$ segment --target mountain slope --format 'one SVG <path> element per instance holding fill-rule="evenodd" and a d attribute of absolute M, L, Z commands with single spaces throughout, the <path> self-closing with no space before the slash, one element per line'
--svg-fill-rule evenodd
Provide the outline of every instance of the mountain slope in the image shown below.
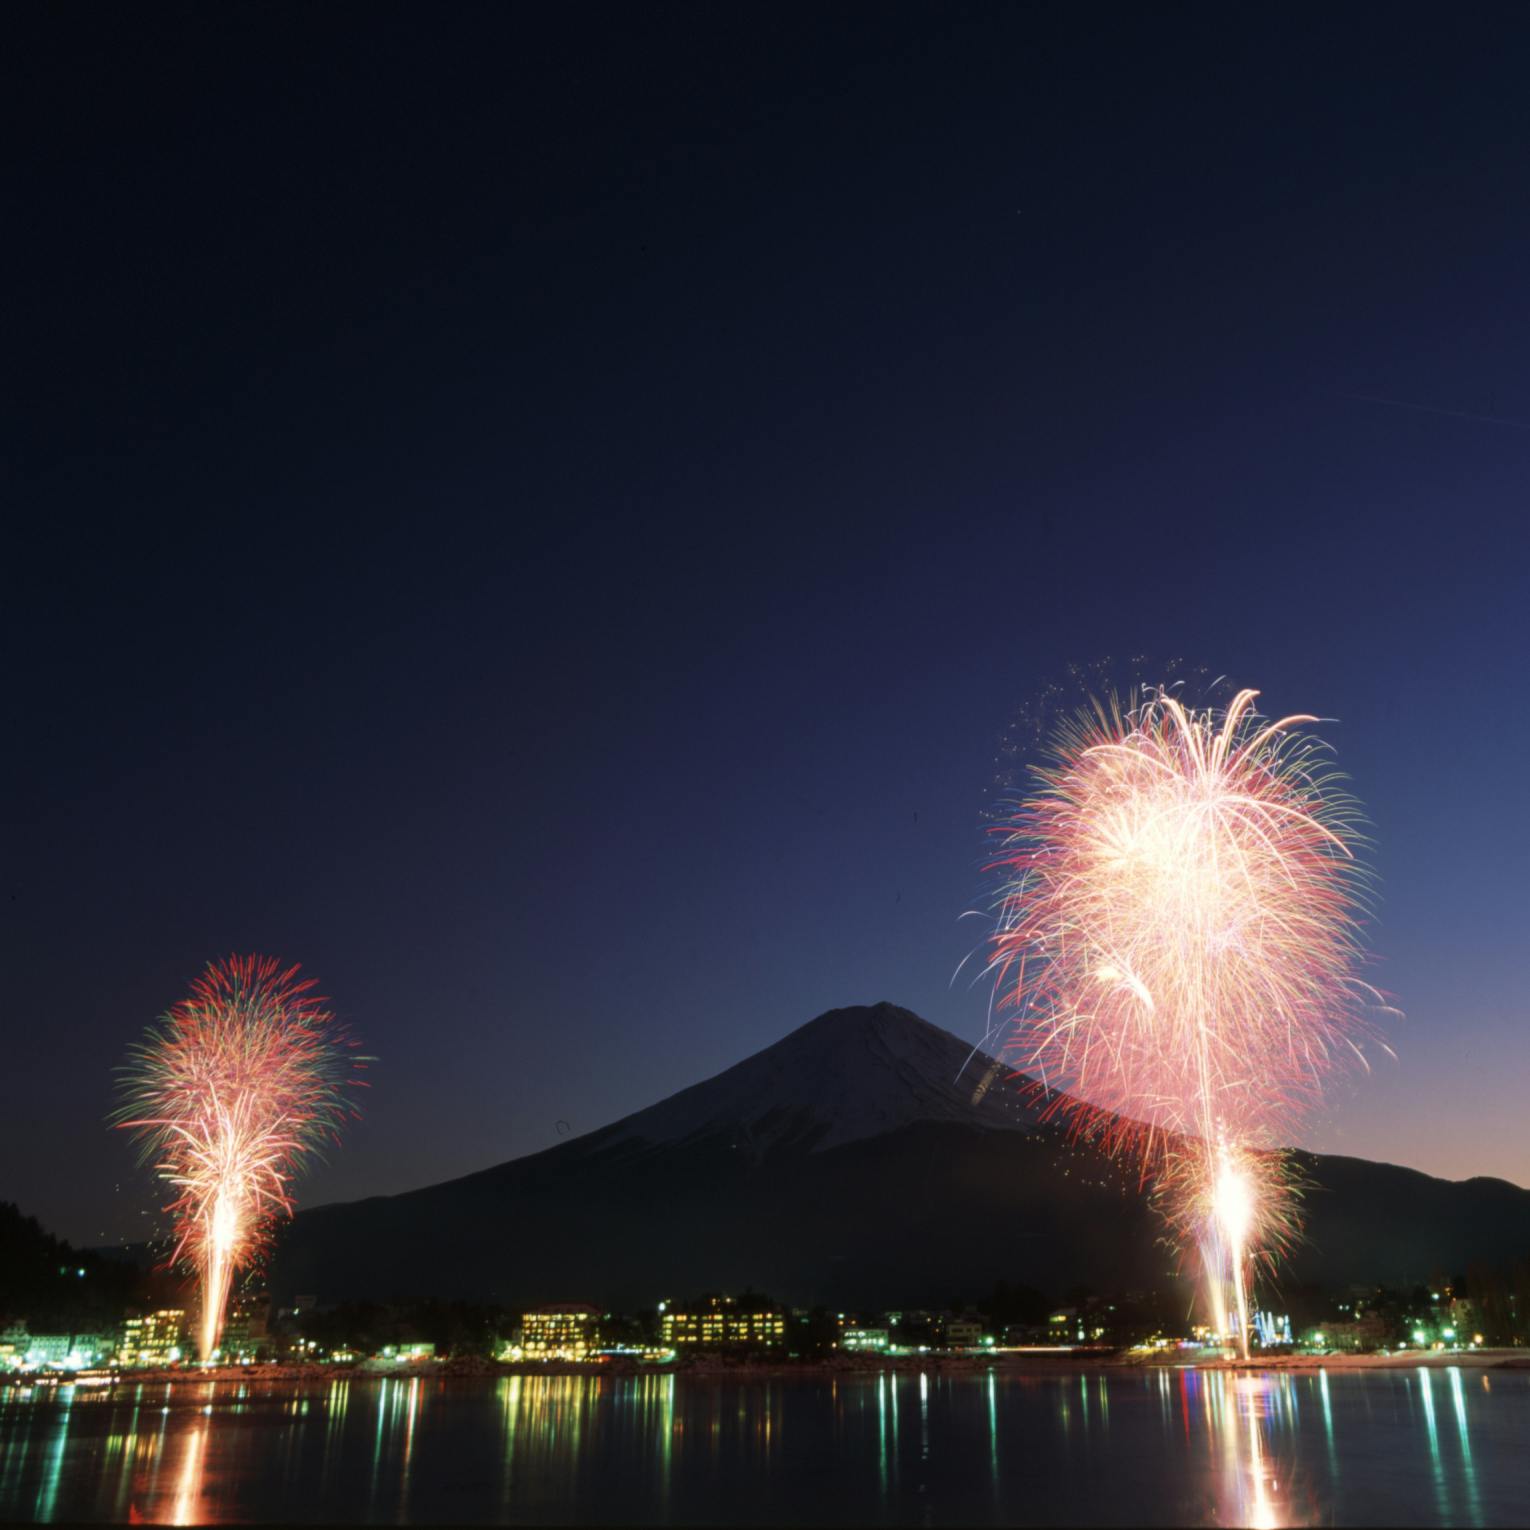
<path fill-rule="evenodd" d="M 1036 1113 L 1022 1105 L 1015 1091 L 978 1090 L 993 1061 L 949 1033 L 894 1005 L 882 1004 L 830 1011 L 719 1075 L 630 1116 L 594 1136 L 606 1143 L 673 1144 L 699 1140 L 719 1131 L 735 1131 L 741 1147 L 757 1156 L 783 1146 L 821 1151 L 923 1121 L 957 1122 L 995 1129 L 1034 1130 Z"/>
<path fill-rule="evenodd" d="M 322 1298 L 440 1295 L 519 1302 L 572 1293 L 615 1306 L 650 1306 L 663 1296 L 754 1285 L 796 1304 L 942 1303 L 986 1292 L 999 1278 L 1059 1293 L 1080 1282 L 1106 1291 L 1163 1286 L 1170 1263 L 1136 1183 L 1040 1117 L 995 1062 L 908 1011 L 884 1004 L 829 1012 L 732 1068 L 595 1133 L 461 1179 L 401 1195 L 313 1209 L 295 1218 L 271 1271 L 278 1295 L 309 1290 Z M 1323 1284 L 1426 1281 L 1437 1270 L 1503 1262 L 1530 1252 L 1530 1193 L 1494 1180 L 1456 1185 L 1392 1166 L 1301 1154 L 1302 1169 L 1315 1184 L 1306 1201 L 1308 1238 L 1289 1266 L 1291 1278 Z"/>

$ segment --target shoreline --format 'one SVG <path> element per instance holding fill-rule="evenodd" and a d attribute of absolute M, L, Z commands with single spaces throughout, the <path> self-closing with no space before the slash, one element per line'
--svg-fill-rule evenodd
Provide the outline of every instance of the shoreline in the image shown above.
<path fill-rule="evenodd" d="M 1273 1356 L 1262 1360 L 1225 1359 L 1194 1364 L 1188 1368 L 1223 1371 L 1266 1371 L 1444 1369 L 1458 1368 L 1480 1370 L 1507 1369 L 1530 1369 L 1530 1350 L 1510 1348 L 1436 1352 Z"/>
<path fill-rule="evenodd" d="M 0 1376 L 0 1389 L 80 1387 L 113 1392 L 137 1386 L 220 1387 L 255 1384 L 299 1389 L 336 1382 L 407 1380 L 478 1382 L 520 1377 L 630 1378 L 649 1375 L 699 1379 L 778 1380 L 932 1373 L 947 1375 L 1063 1375 L 1081 1372 L 1200 1371 L 1228 1373 L 1429 1370 L 1530 1370 L 1530 1349 L 1501 1349 L 1452 1352 L 1272 1356 L 1246 1362 L 1237 1358 L 1183 1358 L 1160 1355 L 1102 1354 L 890 1357 L 799 1361 L 690 1361 L 680 1364 L 603 1366 L 566 1362 L 527 1364 L 473 1358 L 380 1365 L 261 1365 L 66 1374 Z"/>

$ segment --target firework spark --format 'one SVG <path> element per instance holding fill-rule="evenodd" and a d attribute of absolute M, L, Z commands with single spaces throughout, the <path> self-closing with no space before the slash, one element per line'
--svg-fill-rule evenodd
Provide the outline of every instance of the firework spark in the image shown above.
<path fill-rule="evenodd" d="M 342 1120 L 355 1113 L 346 1094 L 363 1062 L 313 990 L 314 979 L 298 980 L 298 966 L 285 969 L 273 958 L 250 956 L 211 963 L 192 989 L 131 1048 L 116 1125 L 138 1134 L 144 1159 L 177 1194 L 168 1208 L 178 1235 L 171 1261 L 187 1260 L 198 1272 L 201 1287 L 200 1350 L 206 1360 L 217 1350 L 231 1281 L 264 1251 L 276 1221 L 291 1213 L 290 1182 L 322 1141 L 336 1139 Z"/>
<path fill-rule="evenodd" d="M 1246 1343 L 1245 1261 L 1283 1247 L 1296 1223 L 1280 1148 L 1340 1062 L 1364 1058 L 1355 1044 L 1366 1003 L 1379 997 L 1356 978 L 1364 882 L 1357 860 L 1358 814 L 1317 740 L 1299 730 L 1312 716 L 1266 721 L 1253 710 L 1257 691 L 1241 691 L 1226 709 L 1195 710 L 1160 689 L 1129 705 L 1099 703 L 1062 730 L 1050 758 L 1035 771 L 1040 788 L 997 826 L 1004 883 L 989 963 L 1000 1003 L 1012 1011 L 1021 1068 L 1042 1076 L 1077 1129 L 1138 1158 L 1178 1243 L 1199 1242 L 1208 1264 L 1232 1275 Z M 1213 1305 L 1224 1333 L 1228 1326 L 1225 1299 L 1214 1292 Z"/>

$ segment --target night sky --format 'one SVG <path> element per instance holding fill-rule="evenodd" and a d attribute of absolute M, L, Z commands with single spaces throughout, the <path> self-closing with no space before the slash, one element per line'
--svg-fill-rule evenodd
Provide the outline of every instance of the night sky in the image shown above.
<path fill-rule="evenodd" d="M 950 977 L 981 934 L 983 813 L 1005 730 L 1066 666 L 1146 652 L 1259 687 L 1267 710 L 1319 712 L 1373 824 L 1380 899 L 1372 977 L 1404 1010 L 1385 1061 L 1314 1123 L 1307 1143 L 1461 1177 L 1489 1172 L 1530 1185 L 1530 1028 L 1526 1024 L 1530 567 L 1530 11 L 1505 8 L 1099 7 L 1095 6 L 29 7 L 6 16 L 5 896 L 0 1194 L 77 1241 L 140 1235 L 156 1197 L 105 1120 L 124 1047 L 213 956 L 256 949 L 302 962 L 377 1056 L 364 1120 L 303 1189 L 304 1204 L 416 1187 L 554 1144 L 722 1069 L 831 1006 L 890 999 L 976 1041 L 986 994 Z"/>

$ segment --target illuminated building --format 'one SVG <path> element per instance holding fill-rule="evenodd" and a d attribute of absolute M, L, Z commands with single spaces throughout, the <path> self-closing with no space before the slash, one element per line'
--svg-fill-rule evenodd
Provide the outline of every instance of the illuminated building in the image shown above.
<path fill-rule="evenodd" d="M 982 1338 L 982 1325 L 974 1320 L 958 1318 L 948 1319 L 944 1326 L 944 1341 L 947 1346 L 955 1348 L 978 1346 Z"/>
<path fill-rule="evenodd" d="M 399 1345 L 387 1345 L 379 1352 L 378 1359 L 393 1362 L 414 1362 L 436 1360 L 436 1344 L 426 1342 L 412 1342 Z"/>
<path fill-rule="evenodd" d="M 560 1302 L 544 1305 L 523 1313 L 517 1358 L 532 1360 L 561 1360 L 584 1361 L 597 1342 L 600 1309 L 586 1303 Z"/>
<path fill-rule="evenodd" d="M 62 1365 L 71 1351 L 71 1337 L 67 1334 L 33 1334 L 28 1337 L 22 1359 L 29 1365 L 36 1366 Z"/>
<path fill-rule="evenodd" d="M 841 1347 L 848 1351 L 885 1351 L 889 1346 L 889 1329 L 848 1328 L 843 1331 L 840 1341 Z"/>
<path fill-rule="evenodd" d="M 770 1347 L 784 1344 L 785 1315 L 783 1310 L 762 1298 L 737 1298 L 713 1295 L 691 1303 L 660 1302 L 659 1310 L 664 1344 L 676 1349 Z"/>
<path fill-rule="evenodd" d="M 24 1362 L 29 1334 L 25 1323 L 13 1323 L 0 1329 L 0 1371 L 16 1369 Z"/>
<path fill-rule="evenodd" d="M 1386 1340 L 1387 1326 L 1379 1315 L 1371 1314 L 1348 1320 L 1340 1320 L 1324 1323 L 1310 1333 L 1304 1341 L 1308 1347 L 1323 1351 L 1362 1351 L 1380 1348 Z"/>
<path fill-rule="evenodd" d="M 110 1358 L 112 1347 L 110 1339 L 101 1335 L 88 1333 L 30 1334 L 20 1347 L 19 1359 L 29 1366 L 76 1370 L 90 1367 Z"/>
<path fill-rule="evenodd" d="M 235 1298 L 230 1305 L 220 1344 L 220 1354 L 223 1359 L 257 1358 L 261 1351 L 271 1346 L 269 1329 L 270 1297 L 248 1295 Z"/>
<path fill-rule="evenodd" d="M 118 1356 L 119 1362 L 124 1365 L 153 1366 L 172 1364 L 180 1360 L 187 1352 L 187 1334 L 186 1315 L 184 1309 L 161 1309 L 149 1314 L 125 1320 Z"/>
<path fill-rule="evenodd" d="M 1082 1314 L 1074 1306 L 1055 1310 L 1048 1318 L 1049 1330 L 1056 1342 L 1066 1343 L 1075 1339 L 1081 1343 L 1085 1337 Z"/>
<path fill-rule="evenodd" d="M 1457 1296 L 1452 1296 L 1447 1310 L 1442 1314 L 1446 1319 L 1448 1327 L 1455 1331 L 1447 1336 L 1459 1340 L 1464 1336 L 1469 1337 L 1474 1331 L 1482 1326 L 1482 1314 L 1480 1304 Z"/>

